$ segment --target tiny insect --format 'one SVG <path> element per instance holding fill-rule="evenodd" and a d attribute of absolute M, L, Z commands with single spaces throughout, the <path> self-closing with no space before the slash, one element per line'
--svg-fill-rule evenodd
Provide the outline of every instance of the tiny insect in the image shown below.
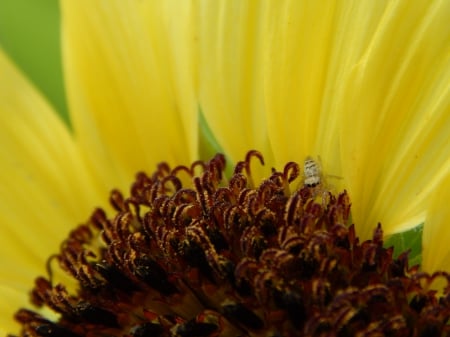
<path fill-rule="evenodd" d="M 318 163 L 311 157 L 307 157 L 304 162 L 304 185 L 308 187 L 315 187 L 322 183 L 322 175 L 320 167 Z"/>
<path fill-rule="evenodd" d="M 333 191 L 334 187 L 330 185 L 325 181 L 325 177 L 322 171 L 321 166 L 321 160 L 319 156 L 317 161 L 310 156 L 307 156 L 304 162 L 303 173 L 303 183 L 305 187 L 312 189 L 314 197 L 322 197 L 322 203 L 325 204 L 329 197 L 329 192 Z M 326 177 L 330 177 L 340 179 L 342 179 L 338 176 L 326 175 Z"/>

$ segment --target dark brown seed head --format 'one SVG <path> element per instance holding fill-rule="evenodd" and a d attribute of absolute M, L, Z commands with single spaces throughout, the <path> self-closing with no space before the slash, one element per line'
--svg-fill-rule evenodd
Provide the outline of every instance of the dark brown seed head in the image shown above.
<path fill-rule="evenodd" d="M 323 189 L 317 198 L 316 187 L 306 186 L 297 180 L 300 175 L 299 164 L 289 162 L 281 173 L 274 170 L 268 178 L 255 187 L 251 175 L 250 162 L 254 156 L 263 162 L 262 154 L 251 150 L 243 162 L 237 164 L 231 177 L 224 180 L 225 158 L 220 154 L 207 163 L 195 162 L 190 167 L 180 166 L 173 169 L 162 163 L 152 175 L 138 173 L 127 197 L 115 189 L 109 199 L 116 213 L 108 215 L 98 208 L 88 222 L 74 229 L 61 245 L 60 252 L 48 261 L 57 260 L 60 268 L 76 281 L 76 291 L 53 280 L 51 268 L 47 277 L 37 277 L 31 300 L 38 307 L 46 306 L 58 313 L 60 318 L 52 321 L 30 310 L 20 309 L 15 318 L 22 326 L 21 336 L 68 337 L 125 336 L 129 337 L 162 336 L 200 337 L 233 336 L 449 336 L 450 297 L 448 285 L 439 295 L 429 286 L 436 277 L 449 281 L 448 273 L 426 274 L 408 266 L 407 253 L 394 260 L 392 249 L 384 249 L 381 225 L 375 229 L 372 241 L 359 242 L 353 225 L 349 224 L 350 199 L 345 191 L 337 195 Z M 183 184 L 186 174 L 190 176 L 191 184 Z"/>

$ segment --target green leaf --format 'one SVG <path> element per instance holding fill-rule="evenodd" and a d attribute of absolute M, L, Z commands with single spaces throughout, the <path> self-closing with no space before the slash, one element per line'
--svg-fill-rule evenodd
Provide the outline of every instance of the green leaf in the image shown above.
<path fill-rule="evenodd" d="M 385 248 L 394 246 L 394 255 L 395 259 L 399 255 L 405 251 L 410 250 L 409 259 L 409 266 L 417 265 L 421 263 L 422 251 L 422 240 L 423 230 L 424 224 L 422 223 L 411 229 L 406 231 L 390 235 L 385 238 L 384 243 Z"/>
<path fill-rule="evenodd" d="M 0 46 L 47 99 L 67 124 L 69 124 L 69 120 L 64 88 L 61 56 L 59 0 L 0 0 Z"/>
<path fill-rule="evenodd" d="M 218 153 L 221 153 L 225 155 L 225 153 L 211 130 L 205 117 L 202 111 L 201 107 L 199 107 L 198 115 L 199 127 L 199 148 L 200 158 L 203 160 L 208 160 Z M 228 157 L 226 156 L 227 163 L 225 172 L 228 177 L 231 177 L 232 171 L 234 165 Z"/>

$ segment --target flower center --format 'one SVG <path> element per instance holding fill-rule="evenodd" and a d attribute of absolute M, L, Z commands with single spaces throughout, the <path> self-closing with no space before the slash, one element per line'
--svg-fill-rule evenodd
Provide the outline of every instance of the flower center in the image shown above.
<path fill-rule="evenodd" d="M 393 260 L 393 248 L 384 249 L 380 224 L 374 231 L 373 239 L 360 243 L 355 232 L 355 226 L 349 224 L 350 200 L 347 193 L 334 194 L 321 185 L 319 168 L 309 157 L 302 180 L 298 163 L 287 163 L 282 172 L 275 171 L 257 187 L 253 186 L 249 161 L 254 157 L 263 158 L 257 151 L 250 151 L 245 160 L 237 164 L 230 179 L 224 179 L 225 158 L 219 154 L 207 163 L 195 162 L 191 167 L 179 166 L 171 170 L 167 164 L 161 164 L 151 176 L 138 173 L 127 198 L 116 190 L 111 193 L 110 201 L 116 213 L 109 215 L 99 208 L 94 212 L 89 222 L 74 229 L 62 244 L 60 252 L 49 260 L 57 259 L 60 268 L 77 281 L 76 290 L 54 281 L 51 267 L 48 276 L 36 278 L 31 301 L 38 307 L 49 307 L 59 315 L 59 319 L 52 321 L 31 310 L 20 308 L 15 317 L 22 326 L 21 336 L 69 337 L 84 336 L 165 336 L 199 337 L 218 336 L 438 336 L 449 332 L 450 298 L 448 287 L 440 298 L 428 287 L 434 278 L 441 277 L 448 281 L 447 273 L 436 273 L 431 276 L 409 267 L 406 253 Z"/>

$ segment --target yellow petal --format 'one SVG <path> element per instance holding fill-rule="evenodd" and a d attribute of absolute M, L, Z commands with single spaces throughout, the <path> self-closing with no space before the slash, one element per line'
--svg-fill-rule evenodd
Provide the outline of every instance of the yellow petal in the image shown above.
<path fill-rule="evenodd" d="M 49 105 L 23 77 L 0 49 L 0 124 L 2 128 L 0 135 L 0 201 L 0 256 L 2 256 L 2 268 L 0 268 L 0 285 L 22 291 L 31 287 L 34 277 L 44 272 L 47 257 L 58 250 L 59 243 L 68 231 L 81 221 L 85 221 L 89 217 L 93 206 L 97 205 L 108 196 L 99 197 L 100 192 L 83 163 L 80 153 L 67 129 Z M 11 321 L 15 303 L 8 302 L 0 293 L 1 310 L 8 310 L 9 315 L 0 314 L 0 326 L 6 327 Z"/>
<path fill-rule="evenodd" d="M 450 198 L 450 174 L 447 175 L 431 196 L 431 204 L 426 217 L 424 228 L 422 243 L 423 248 L 422 257 L 422 269 L 430 273 L 439 270 L 450 271 L 450 250 L 449 246 L 450 238 L 450 208 L 448 205 Z"/>
<path fill-rule="evenodd" d="M 199 57 L 199 97 L 201 109 L 211 130 L 227 156 L 235 161 L 243 159 L 247 151 L 251 149 L 256 149 L 264 153 L 266 161 L 271 162 L 272 153 L 267 132 L 264 103 L 263 80 L 263 54 L 270 7 L 258 1 L 225 0 L 227 1 L 199 1 L 200 11 L 198 19 Z"/>
<path fill-rule="evenodd" d="M 264 71 L 266 75 L 264 90 L 267 104 L 268 129 L 276 160 L 278 164 L 289 161 L 302 162 L 308 155 L 319 156 L 324 160 L 324 164 L 337 163 L 339 156 L 335 155 L 339 147 L 335 130 L 337 116 L 332 114 L 334 97 L 332 92 L 335 81 L 334 77 L 339 70 L 331 67 L 335 61 L 332 57 L 337 37 L 341 29 L 338 20 L 341 13 L 335 2 L 273 1 L 270 5 L 270 29 L 267 36 L 268 44 L 263 52 L 267 54 Z M 332 174 L 340 174 L 335 167 Z"/>
<path fill-rule="evenodd" d="M 137 170 L 152 171 L 156 163 L 164 160 L 170 163 L 188 163 L 197 157 L 197 103 L 194 96 L 195 76 L 195 65 L 191 45 L 194 41 L 191 10 L 188 2 L 177 2 L 176 6 L 164 1 L 111 0 L 101 1 L 79 0 L 62 1 L 63 37 L 63 60 L 69 106 L 76 136 L 85 151 L 90 162 L 106 185 L 128 188 L 129 183 Z"/>
<path fill-rule="evenodd" d="M 16 307 L 16 309 L 20 308 L 24 308 L 29 306 L 29 285 L 25 288 L 20 286 L 14 285 L 13 287 L 9 286 L 0 285 L 0 297 L 2 300 L 0 308 L 0 313 L 1 317 L 0 322 L 0 336 L 8 336 L 12 333 L 17 333 L 21 327 L 16 323 L 12 321 L 12 315 L 10 311 L 12 306 Z M 50 319 L 56 319 L 57 315 L 51 309 L 47 308 L 43 308 L 39 310 L 39 313 Z"/>
<path fill-rule="evenodd" d="M 11 307 L 17 306 L 16 309 L 20 307 L 26 307 L 28 300 L 28 291 L 29 289 L 21 287 L 16 286 L 13 288 L 9 286 L 0 285 L 0 297 L 2 301 L 0 307 L 0 336 L 8 336 L 8 334 L 20 331 L 20 326 L 13 322 L 13 314 L 11 311 Z"/>
<path fill-rule="evenodd" d="M 344 177 L 341 165 L 341 146 L 339 133 L 346 108 L 340 104 L 345 87 L 342 82 L 344 74 L 351 70 L 359 60 L 374 33 L 387 5 L 386 1 L 320 2 L 290 1 L 271 1 L 271 22 L 267 39 L 265 69 L 265 94 L 267 106 L 267 120 L 270 139 L 278 165 L 288 161 L 302 162 L 306 156 L 320 157 L 324 176 Z M 340 189 L 344 187 L 343 179 L 332 179 L 326 183 Z"/>
<path fill-rule="evenodd" d="M 291 160 L 300 161 L 307 155 L 322 157 L 325 174 L 345 178 L 331 183 L 349 189 L 353 204 L 353 219 L 360 228 L 357 232 L 364 238 L 368 238 L 379 220 L 388 232 L 418 224 L 423 218 L 427 195 L 443 175 L 442 162 L 448 157 L 450 148 L 446 142 L 449 132 L 448 87 L 449 69 L 448 60 L 449 28 L 447 21 L 450 3 L 444 1 L 403 3 L 382 1 L 369 2 L 321 3 L 314 4 L 298 1 L 272 1 L 271 15 L 274 24 L 268 35 L 265 88 L 269 133 L 277 164 Z"/>
<path fill-rule="evenodd" d="M 354 63 L 343 62 L 342 86 L 337 103 L 337 109 L 341 111 L 342 124 L 341 131 L 342 171 L 353 202 L 353 218 L 356 224 L 364 224 L 359 232 L 364 239 L 370 236 L 377 222 L 381 222 L 386 232 L 390 233 L 416 225 L 423 221 L 430 195 L 446 171 L 445 162 L 450 155 L 450 104 L 449 87 L 450 69 L 449 56 L 450 30 L 448 19 L 450 12 L 450 2 L 446 1 L 389 2 L 385 7 L 374 31 L 357 31 L 363 25 L 355 19 L 355 26 L 350 26 L 348 49 L 361 40 L 367 40 L 359 58 L 353 58 Z"/>

